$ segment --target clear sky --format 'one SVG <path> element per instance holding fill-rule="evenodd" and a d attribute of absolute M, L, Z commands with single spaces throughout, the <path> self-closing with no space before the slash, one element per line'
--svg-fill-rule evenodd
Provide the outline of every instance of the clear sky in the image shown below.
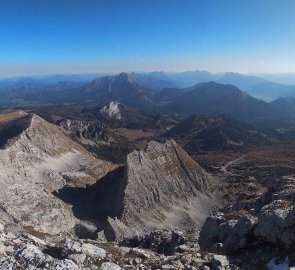
<path fill-rule="evenodd" d="M 7 76 L 58 73 L 73 73 L 163 70 L 172 71 L 203 69 L 215 72 L 220 71 L 233 71 L 246 73 L 281 72 L 295 72 L 295 0 L 0 0 L 0 77 Z"/>

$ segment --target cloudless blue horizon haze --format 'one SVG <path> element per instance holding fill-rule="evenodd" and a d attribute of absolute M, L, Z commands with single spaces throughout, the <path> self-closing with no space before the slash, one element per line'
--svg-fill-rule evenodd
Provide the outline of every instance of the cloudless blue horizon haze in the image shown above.
<path fill-rule="evenodd" d="M 204 69 L 214 72 L 231 71 L 246 73 L 264 73 L 295 72 L 295 0 L 239 0 L 78 0 L 0 0 L 0 77 L 24 75 L 35 75 L 55 73 L 117 72 L 122 71 L 152 71 L 156 70 L 177 71 Z"/>

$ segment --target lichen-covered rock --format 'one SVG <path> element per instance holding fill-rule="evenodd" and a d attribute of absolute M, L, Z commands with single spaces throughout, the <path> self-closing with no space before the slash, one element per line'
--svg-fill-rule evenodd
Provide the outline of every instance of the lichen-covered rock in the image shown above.
<path fill-rule="evenodd" d="M 185 240 L 184 233 L 180 231 L 174 230 L 170 230 L 166 229 L 164 230 L 157 230 L 145 235 L 137 236 L 125 240 L 121 242 L 121 245 L 129 246 L 133 246 L 151 249 L 161 254 L 173 254 L 178 246 L 184 244 Z"/>
<path fill-rule="evenodd" d="M 4 257 L 0 262 L 0 269 L 12 270 L 17 269 L 39 269 L 62 270 L 80 270 L 81 268 L 76 265 L 72 260 L 66 259 L 61 260 L 54 258 L 47 254 L 43 253 L 41 248 L 32 244 L 26 239 L 22 239 L 19 237 L 22 243 L 18 246 L 12 255 Z"/>
<path fill-rule="evenodd" d="M 267 205 L 262 208 L 259 214 L 258 221 L 258 225 L 255 231 L 256 235 L 263 238 L 267 241 L 284 245 L 286 247 L 288 247 L 295 243 L 295 210 L 294 206 L 291 201 L 281 200 L 276 200 L 271 203 Z"/>
<path fill-rule="evenodd" d="M 65 245 L 64 246 L 65 250 L 66 250 L 70 253 L 81 253 L 93 258 L 97 259 L 101 259 L 105 258 L 107 254 L 106 250 L 103 249 L 96 246 L 92 244 L 86 243 L 82 243 L 74 241 L 66 241 Z"/>
<path fill-rule="evenodd" d="M 214 255 L 212 262 L 212 265 L 214 270 L 217 269 L 215 270 L 224 269 L 228 269 L 229 265 L 229 261 L 227 257 L 222 255 Z"/>
<path fill-rule="evenodd" d="M 58 261 L 53 264 L 51 268 L 51 269 L 60 270 L 67 270 L 65 269 L 74 270 L 81 270 L 81 268 L 76 265 L 73 261 L 66 259 L 64 260 Z"/>
<path fill-rule="evenodd" d="M 204 269 L 208 266 L 217 265 L 214 269 L 223 270 L 236 268 L 226 268 L 226 257 L 216 255 L 208 253 L 199 253 L 195 250 L 189 250 L 182 253 L 176 253 L 168 255 L 158 253 L 149 248 L 134 248 L 122 247 L 109 243 L 100 243 L 96 241 L 84 240 L 77 240 L 69 238 L 59 237 L 54 236 L 43 239 L 37 240 L 36 237 L 25 233 L 16 234 L 0 232 L 0 247 L 5 244 L 6 249 L 0 252 L 0 270 L 13 270 L 17 269 L 34 270 L 55 270 L 59 269 L 70 270 L 115 270 L 126 269 L 135 270 L 140 269 L 144 270 L 153 269 L 173 269 L 177 270 L 184 269 L 189 270 Z M 155 243 L 173 239 L 173 233 L 167 231 L 162 234 L 156 232 L 155 236 L 156 240 Z M 191 245 L 187 242 L 186 245 Z"/>
<path fill-rule="evenodd" d="M 105 262 L 101 265 L 100 269 L 103 270 L 121 270 L 121 267 L 118 265 L 114 263 L 110 262 Z"/>
<path fill-rule="evenodd" d="M 71 254 L 68 256 L 68 260 L 69 259 L 75 262 L 76 264 L 81 265 L 83 264 L 86 258 L 86 254 Z"/>
<path fill-rule="evenodd" d="M 199 243 L 201 248 L 206 250 L 213 251 L 225 252 L 232 251 L 242 248 L 246 245 L 246 237 L 251 231 L 256 220 L 253 216 L 248 213 L 243 212 L 239 213 L 234 213 L 224 214 L 220 212 L 215 212 L 207 218 L 204 224 L 200 233 L 199 239 Z"/>
<path fill-rule="evenodd" d="M 21 262 L 25 265 L 26 268 L 30 268 L 28 267 L 36 265 L 41 265 L 45 263 L 50 264 L 54 263 L 54 259 L 50 256 L 43 253 L 39 248 L 34 245 L 27 243 L 19 247 L 14 253 L 14 256 Z"/>

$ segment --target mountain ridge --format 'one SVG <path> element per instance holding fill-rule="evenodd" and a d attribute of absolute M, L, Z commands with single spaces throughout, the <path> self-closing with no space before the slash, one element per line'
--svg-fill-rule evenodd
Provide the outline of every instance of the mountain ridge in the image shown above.
<path fill-rule="evenodd" d="M 61 129 L 47 122 L 38 116 L 31 114 L 27 120 L 28 122 L 16 137 L 7 144 L 5 148 L 0 150 L 1 197 L 1 214 L 4 210 L 12 219 L 5 221 L 4 224 L 16 221 L 16 223 L 25 226 L 32 226 L 35 230 L 51 234 L 73 230 L 81 222 L 75 218 L 69 205 L 65 204 L 52 194 L 53 191 L 61 188 L 66 185 L 81 186 L 94 182 L 103 176 L 110 170 L 116 167 L 112 163 L 99 160 L 94 158 L 85 148 L 73 141 L 64 134 Z"/>
<path fill-rule="evenodd" d="M 180 147 L 172 140 L 168 140 L 164 143 L 160 143 L 153 141 L 149 142 L 145 149 L 140 151 L 134 151 L 127 156 L 123 187 L 125 191 L 120 194 L 124 194 L 122 201 L 122 211 L 119 216 L 119 220 L 108 220 L 119 238 L 127 232 L 125 237 L 130 236 L 136 231 L 149 230 L 159 228 L 167 228 L 172 226 L 176 229 L 181 229 L 187 232 L 191 232 L 193 225 L 198 227 L 208 211 L 213 208 L 218 199 L 218 195 L 213 201 L 211 195 L 215 191 L 213 186 L 218 184 L 209 174 Z"/>
<path fill-rule="evenodd" d="M 211 116 L 205 114 L 199 115 L 193 114 L 165 133 L 162 137 L 169 138 L 174 138 L 184 149 L 190 153 L 193 153 L 203 151 L 224 151 L 228 150 L 241 149 L 252 146 L 267 145 L 278 143 L 285 139 L 283 133 L 282 135 L 279 131 L 258 129 L 250 124 L 233 119 L 223 114 Z"/>

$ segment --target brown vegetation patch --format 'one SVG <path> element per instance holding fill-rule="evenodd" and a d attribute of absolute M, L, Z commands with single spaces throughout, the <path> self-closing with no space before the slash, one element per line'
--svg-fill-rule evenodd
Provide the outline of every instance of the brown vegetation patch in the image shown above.
<path fill-rule="evenodd" d="M 122 134 L 129 140 L 133 141 L 141 138 L 150 137 L 154 136 L 156 134 L 156 130 L 147 130 L 147 131 L 140 129 L 134 129 L 120 128 L 116 130 L 116 131 Z"/>
<path fill-rule="evenodd" d="M 242 209 L 240 210 L 239 210 L 231 212 L 224 214 L 224 217 L 230 219 L 239 219 L 241 217 L 246 215 L 247 214 L 249 213 L 246 210 Z"/>
<path fill-rule="evenodd" d="M 0 123 L 5 122 L 16 120 L 16 119 L 21 118 L 28 115 L 27 114 L 27 113 L 23 111 L 19 110 L 17 111 L 1 114 L 0 115 Z"/>
<path fill-rule="evenodd" d="M 255 149 L 250 149 L 245 156 L 245 160 L 251 165 L 268 165 L 279 164 L 289 166 L 295 166 L 295 143 L 285 143 L 287 144 L 283 144 L 272 146 L 259 147 Z"/>
<path fill-rule="evenodd" d="M 124 252 L 119 248 L 109 243 L 100 243 L 99 246 L 100 247 L 106 250 L 106 251 L 114 256 L 120 257 L 124 256 Z"/>
<path fill-rule="evenodd" d="M 25 232 L 31 235 L 40 239 L 44 239 L 46 237 L 46 233 L 35 230 L 32 226 L 24 226 L 23 228 Z"/>

